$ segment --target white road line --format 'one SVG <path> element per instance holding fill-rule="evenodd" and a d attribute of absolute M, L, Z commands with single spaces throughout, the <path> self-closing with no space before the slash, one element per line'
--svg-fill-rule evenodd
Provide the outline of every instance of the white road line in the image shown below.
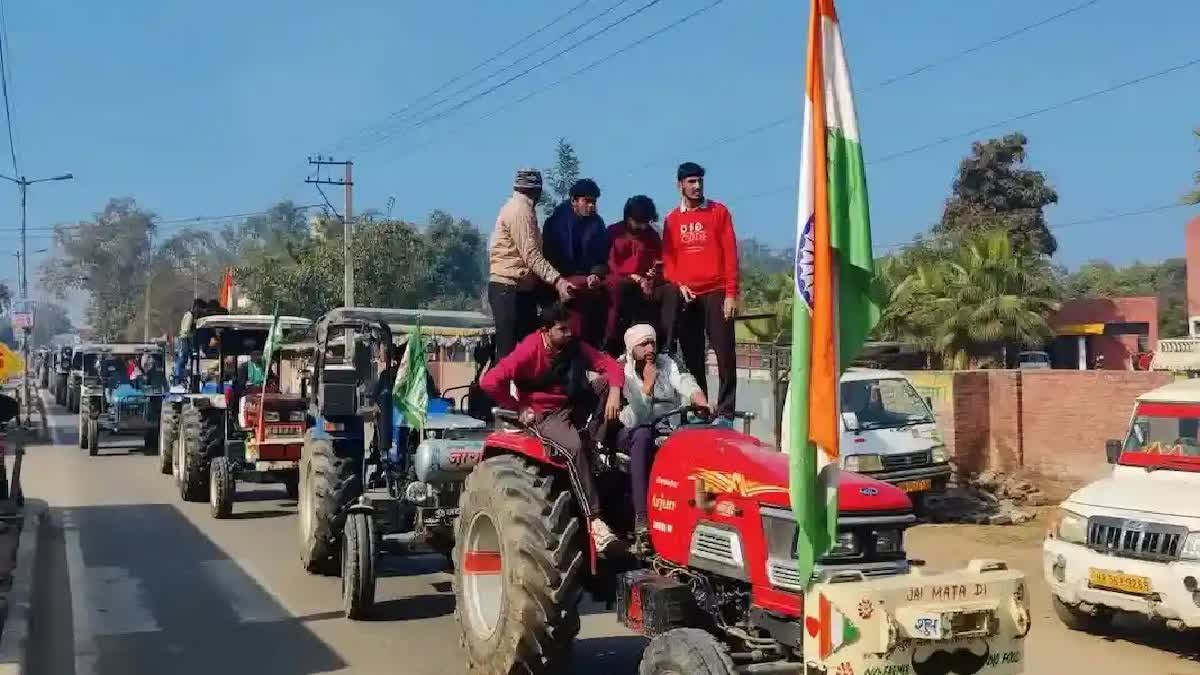
<path fill-rule="evenodd" d="M 85 582 L 89 613 L 97 635 L 123 635 L 159 631 L 160 627 L 148 607 L 148 595 L 143 588 L 140 579 L 130 575 L 128 569 L 121 567 L 88 567 L 85 571 Z"/>
<path fill-rule="evenodd" d="M 44 406 L 46 412 L 45 421 L 47 427 L 47 431 L 52 444 L 56 446 L 60 445 L 58 433 L 57 429 L 57 425 L 53 424 L 51 418 L 51 410 L 52 402 L 49 400 L 47 391 L 42 390 L 39 394 Z"/>
<path fill-rule="evenodd" d="M 244 561 L 225 560 L 211 560 L 200 563 L 203 575 L 220 593 L 227 601 L 232 611 L 242 623 L 259 623 L 284 621 L 290 618 L 290 614 L 257 582 Z"/>
<path fill-rule="evenodd" d="M 62 523 L 65 544 L 73 622 L 75 675 L 96 675 L 99 655 L 91 622 L 91 609 L 88 604 L 88 590 L 86 586 L 86 573 L 78 529 L 72 520 L 70 510 L 63 512 Z"/>

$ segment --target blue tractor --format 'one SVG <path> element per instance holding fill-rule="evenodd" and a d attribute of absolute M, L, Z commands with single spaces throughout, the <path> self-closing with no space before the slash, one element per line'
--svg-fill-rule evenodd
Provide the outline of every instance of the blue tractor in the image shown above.
<path fill-rule="evenodd" d="M 91 457 L 99 454 L 100 434 L 142 436 L 147 452 L 157 449 L 159 419 L 166 382 L 165 375 L 165 352 L 160 344 L 111 344 L 98 347 L 90 371 L 85 371 L 81 378 L 79 401 L 79 415 L 82 447 L 86 448 Z"/>

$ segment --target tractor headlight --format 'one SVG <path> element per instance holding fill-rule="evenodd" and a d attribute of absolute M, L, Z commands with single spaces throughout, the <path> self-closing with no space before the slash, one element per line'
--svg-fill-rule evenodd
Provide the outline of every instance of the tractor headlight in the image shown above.
<path fill-rule="evenodd" d="M 268 411 L 264 413 L 264 418 L 266 422 L 280 422 L 280 416 L 277 411 Z"/>
<path fill-rule="evenodd" d="M 878 472 L 883 470 L 882 458 L 877 454 L 858 454 L 856 455 L 845 455 L 843 461 L 843 468 L 848 471 L 859 473 L 863 473 Z"/>
<path fill-rule="evenodd" d="M 292 422 L 301 422 L 305 421 L 305 411 L 293 411 L 289 413 L 288 420 Z"/>
<path fill-rule="evenodd" d="M 897 529 L 886 529 L 873 531 L 874 541 L 874 551 L 878 554 L 893 554 L 900 553 L 903 549 L 903 535 L 901 530 Z"/>
<path fill-rule="evenodd" d="M 949 460 L 947 449 L 943 443 L 932 447 L 931 450 L 931 461 L 936 464 L 945 463 Z"/>
<path fill-rule="evenodd" d="M 861 544 L 857 534 L 851 531 L 839 532 L 827 557 L 831 558 L 850 557 L 859 555 L 861 551 Z"/>
<path fill-rule="evenodd" d="M 1180 552 L 1180 558 L 1190 560 L 1200 560 L 1200 532 L 1191 532 L 1186 538 Z"/>
<path fill-rule="evenodd" d="M 1088 520 L 1079 514 L 1060 508 L 1054 532 L 1057 539 L 1074 544 L 1085 544 L 1087 539 Z"/>

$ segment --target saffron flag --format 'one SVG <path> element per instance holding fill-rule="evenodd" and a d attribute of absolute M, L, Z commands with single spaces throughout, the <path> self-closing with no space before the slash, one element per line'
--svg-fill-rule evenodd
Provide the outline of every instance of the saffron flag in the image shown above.
<path fill-rule="evenodd" d="M 427 387 L 428 369 L 419 319 L 410 335 L 398 370 L 393 388 L 393 402 L 404 418 L 407 427 L 419 430 L 423 429 L 426 423 L 428 412 L 428 391 Z"/>
<path fill-rule="evenodd" d="M 229 312 L 233 312 L 233 285 L 232 268 L 227 268 L 221 282 L 219 289 L 219 296 L 218 300 L 219 304 Z"/>
<path fill-rule="evenodd" d="M 847 63 L 833 0 L 812 0 L 808 34 L 805 102 L 795 258 L 795 293 L 787 434 L 791 502 L 800 530 L 797 544 L 800 573 L 808 579 L 817 560 L 829 551 L 836 537 L 839 440 L 839 378 L 842 370 L 856 355 L 879 316 L 879 308 L 872 296 L 873 261 L 865 174 Z"/>

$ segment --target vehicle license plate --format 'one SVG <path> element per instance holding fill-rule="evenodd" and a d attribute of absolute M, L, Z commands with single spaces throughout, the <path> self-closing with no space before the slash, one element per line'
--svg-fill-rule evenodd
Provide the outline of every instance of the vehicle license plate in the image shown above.
<path fill-rule="evenodd" d="M 278 437 L 299 436 L 303 433 L 301 425 L 273 425 L 266 428 L 266 437 Z"/>
<path fill-rule="evenodd" d="M 898 487 L 905 492 L 910 493 L 929 491 L 932 487 L 932 479 L 918 479 L 920 480 L 903 481 L 898 483 L 897 486 Z"/>
<path fill-rule="evenodd" d="M 1137 595 L 1149 595 L 1152 591 L 1150 580 L 1146 577 L 1096 568 L 1089 568 L 1089 585 L 1093 587 Z"/>

